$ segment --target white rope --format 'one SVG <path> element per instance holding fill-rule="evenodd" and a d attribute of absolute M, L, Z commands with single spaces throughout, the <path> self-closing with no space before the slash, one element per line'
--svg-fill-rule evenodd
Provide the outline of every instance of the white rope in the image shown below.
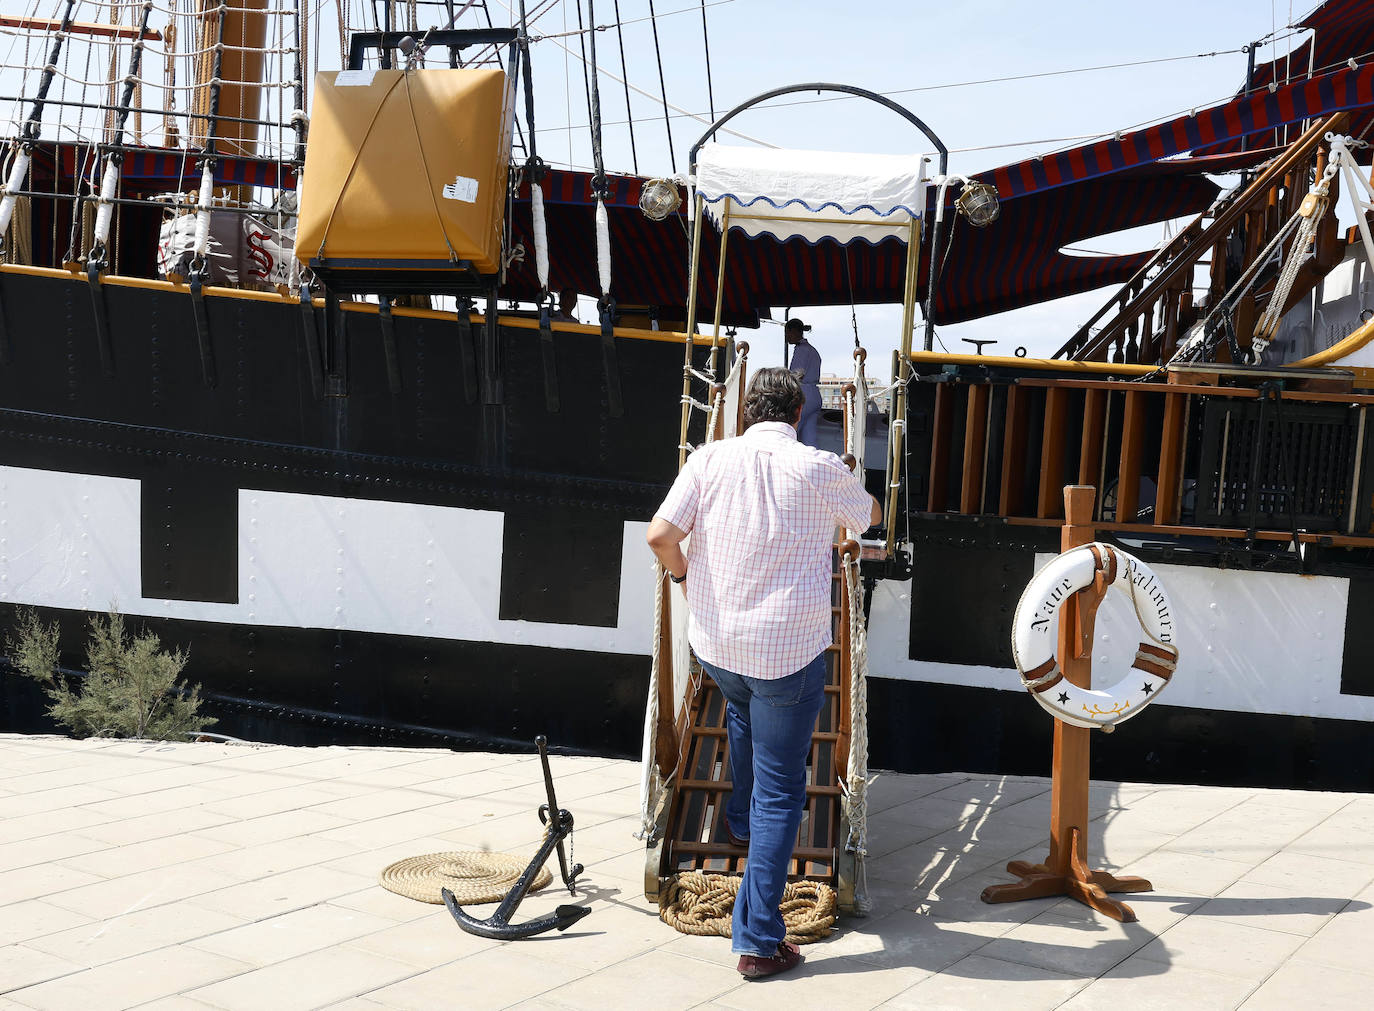
<path fill-rule="evenodd" d="M 716 441 L 717 426 L 725 398 L 723 390 L 718 390 L 712 398 L 711 407 L 708 417 L 705 442 L 708 444 Z"/>
<path fill-rule="evenodd" d="M 1261 357 L 1276 333 L 1282 320 L 1283 309 L 1295 283 L 1307 249 L 1314 242 L 1317 231 L 1329 207 L 1329 189 L 1332 178 L 1352 161 L 1348 147 L 1353 138 L 1327 133 L 1325 137 L 1330 150 L 1327 164 L 1320 178 L 1315 180 L 1297 216 L 1302 218 L 1297 234 L 1289 248 L 1289 255 L 1266 308 L 1256 322 L 1252 338 L 1252 349 L 1256 362 Z M 1374 261 L 1368 237 L 1368 226 L 1358 199 L 1352 191 L 1357 220 L 1366 243 L 1366 254 Z M 1356 178 L 1363 182 L 1362 176 L 1355 172 Z"/>
<path fill-rule="evenodd" d="M 101 188 L 97 203 L 97 211 L 94 229 L 94 243 L 102 247 L 107 244 L 110 232 L 115 200 L 120 179 L 120 169 L 116 156 L 110 155 L 106 160 L 101 182 Z"/>
<path fill-rule="evenodd" d="M 549 288 L 549 257 L 544 198 L 541 184 L 531 179 L 530 186 L 536 270 L 542 292 L 547 292 Z"/>
<path fill-rule="evenodd" d="M 849 834 L 844 844 L 846 849 L 855 855 L 856 874 L 854 900 L 856 911 L 862 915 L 869 911 L 866 878 L 867 834 L 868 736 L 867 649 L 863 610 L 859 562 L 857 558 L 843 556 L 842 561 L 849 615 L 850 659 L 850 751 L 846 764 L 846 777 L 842 784 L 842 803 L 849 827 Z"/>
<path fill-rule="evenodd" d="M 610 293 L 611 279 L 611 253 L 608 218 L 603 199 L 598 195 L 595 216 L 595 222 L 598 274 L 602 297 L 607 299 Z"/>
<path fill-rule="evenodd" d="M 654 567 L 654 612 L 651 643 L 651 667 L 645 721 L 642 760 L 643 765 L 640 788 L 640 827 L 634 834 L 635 838 L 647 841 L 654 833 L 656 800 L 663 790 L 664 784 L 654 754 L 660 708 L 658 685 L 661 667 L 663 603 L 663 585 L 666 572 L 661 563 L 655 558 Z"/>
<path fill-rule="evenodd" d="M 194 240 L 194 251 L 196 256 L 204 257 L 208 249 L 214 181 L 211 165 L 207 159 L 203 169 L 198 204 L 196 226 Z"/>
<path fill-rule="evenodd" d="M 18 193 L 24 189 L 24 180 L 28 170 L 30 159 L 28 152 L 21 147 L 17 151 L 8 178 L 0 195 L 0 235 L 4 234 L 9 227 Z"/>

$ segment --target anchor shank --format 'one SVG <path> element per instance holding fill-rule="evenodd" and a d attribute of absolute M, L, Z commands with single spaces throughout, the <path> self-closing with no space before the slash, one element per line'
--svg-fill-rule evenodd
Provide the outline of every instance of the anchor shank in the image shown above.
<path fill-rule="evenodd" d="M 559 812 L 567 815 L 567 820 L 560 818 L 556 824 L 551 823 L 548 832 L 534 857 L 493 914 L 489 921 L 503 924 L 507 922 L 527 893 L 539 871 L 547 861 L 555 847 L 560 846 L 564 838 L 572 828 L 572 817 L 566 812 Z"/>

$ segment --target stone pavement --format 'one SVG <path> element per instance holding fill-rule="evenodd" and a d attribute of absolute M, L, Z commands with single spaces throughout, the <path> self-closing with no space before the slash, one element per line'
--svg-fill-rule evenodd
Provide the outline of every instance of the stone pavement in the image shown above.
<path fill-rule="evenodd" d="M 977 896 L 1011 858 L 1043 859 L 1048 829 L 1049 782 L 1039 778 L 882 774 L 871 788 L 871 917 L 842 921 L 842 931 L 806 949 L 807 963 L 791 978 L 744 984 L 723 939 L 680 936 L 661 923 L 642 897 L 643 850 L 636 840 L 638 765 L 625 761 L 554 757 L 558 799 L 576 815 L 575 857 L 587 865 L 582 898 L 595 911 L 567 933 L 501 944 L 462 933 L 443 909 L 392 895 L 375 884 L 380 869 L 399 857 L 444 850 L 490 848 L 530 856 L 543 832 L 535 813 L 544 791 L 537 757 L 434 751 L 95 741 L 4 735 L 0 737 L 0 1009 L 304 1009 L 655 1008 L 1064 1008 L 1315 1009 L 1369 1007 L 1374 971 L 1367 939 L 1374 934 L 1374 796 L 1105 783 L 1093 787 L 1092 865 L 1149 877 L 1156 891 L 1129 896 L 1140 922 L 1123 926 L 1064 899 L 986 906 Z M 525 901 L 516 919 L 545 912 L 569 897 L 553 887 Z"/>

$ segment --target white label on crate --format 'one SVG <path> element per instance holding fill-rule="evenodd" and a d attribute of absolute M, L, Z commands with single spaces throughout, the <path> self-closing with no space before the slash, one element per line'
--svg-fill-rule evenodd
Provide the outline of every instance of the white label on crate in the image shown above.
<path fill-rule="evenodd" d="M 478 180 L 469 177 L 457 176 L 453 183 L 445 185 L 442 191 L 444 198 L 472 203 L 476 202 L 478 190 Z"/>
<path fill-rule="evenodd" d="M 376 69 L 353 70 L 341 71 L 337 73 L 334 82 L 334 87 L 351 87 L 368 86 L 372 84 L 376 73 Z"/>

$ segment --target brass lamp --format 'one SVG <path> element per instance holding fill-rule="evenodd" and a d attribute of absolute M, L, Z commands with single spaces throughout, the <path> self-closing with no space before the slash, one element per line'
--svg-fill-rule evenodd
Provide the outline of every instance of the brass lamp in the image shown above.
<path fill-rule="evenodd" d="M 661 221 L 679 208 L 681 201 L 677 186 L 669 180 L 658 178 L 647 181 L 642 188 L 638 207 L 650 221 Z"/>
<path fill-rule="evenodd" d="M 974 227 L 980 228 L 985 227 L 996 220 L 1000 213 L 1000 202 L 995 188 L 982 182 L 968 181 L 964 186 L 961 194 L 955 202 L 956 210 L 967 218 Z"/>

